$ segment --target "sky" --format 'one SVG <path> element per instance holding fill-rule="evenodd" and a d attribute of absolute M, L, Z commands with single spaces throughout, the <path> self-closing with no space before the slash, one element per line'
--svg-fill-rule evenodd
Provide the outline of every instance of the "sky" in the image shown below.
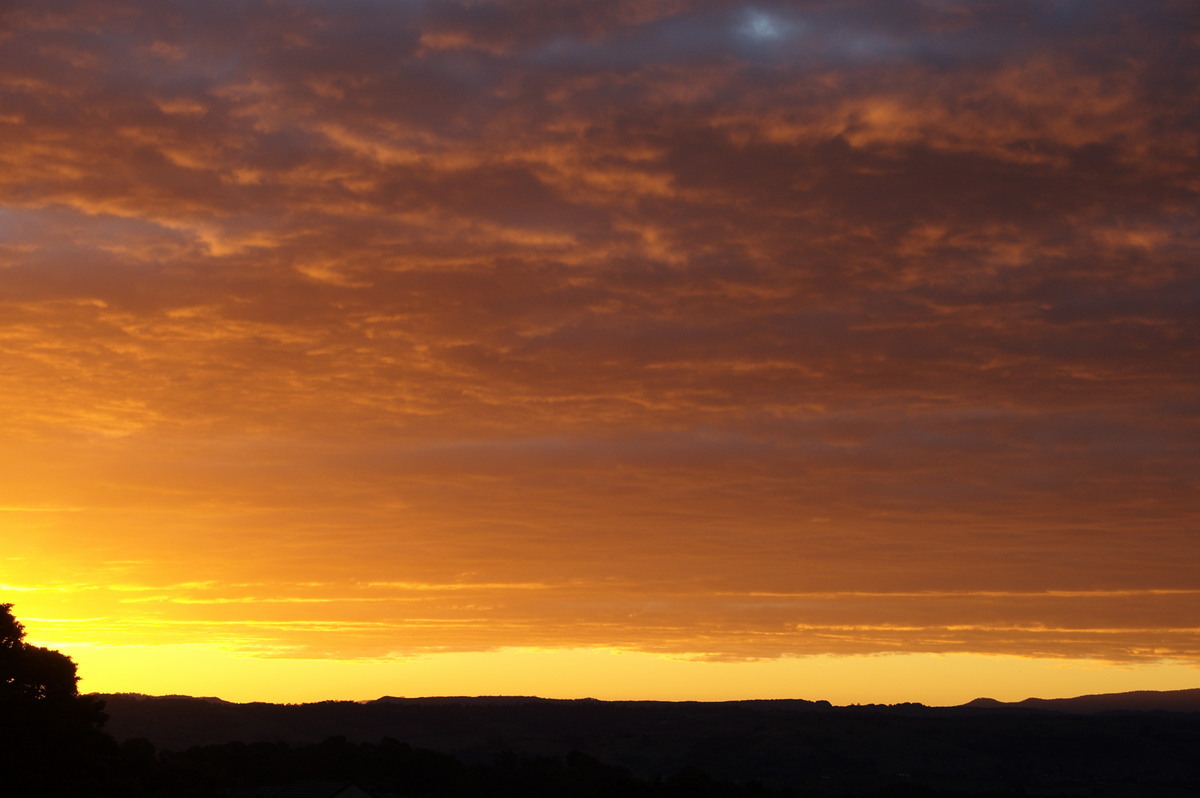
<path fill-rule="evenodd" d="M 0 590 L 34 641 L 74 657 L 85 689 L 280 701 L 509 693 L 558 697 L 955 702 L 1200 686 L 1200 26 L 1191 0 L 819 0 L 745 3 L 726 0 L 213 0 L 9 0 L 0 12 Z"/>

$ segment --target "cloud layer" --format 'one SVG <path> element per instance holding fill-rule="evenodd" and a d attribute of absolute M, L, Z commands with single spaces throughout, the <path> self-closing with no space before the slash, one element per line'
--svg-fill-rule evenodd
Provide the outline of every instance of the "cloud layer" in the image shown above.
<path fill-rule="evenodd" d="M 421 649 L 599 645 L 727 658 L 885 651 L 969 651 L 1124 659 L 1198 656 L 1200 352 L 1200 67 L 1188 2 L 794 2 L 442 3 L 444 2 L 8 3 L 0 15 L 0 430 L 8 452 L 0 469 L 6 583 L 92 595 L 111 628 L 157 640 L 202 633 L 268 652 L 371 657 Z"/>

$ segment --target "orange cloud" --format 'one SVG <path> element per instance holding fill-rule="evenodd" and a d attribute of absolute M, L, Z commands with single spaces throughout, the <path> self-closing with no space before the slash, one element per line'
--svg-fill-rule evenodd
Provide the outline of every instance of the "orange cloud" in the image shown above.
<path fill-rule="evenodd" d="M 112 644 L 210 640 L 273 656 L 384 657 L 405 651 L 594 646 L 730 659 L 882 652 L 974 652 L 1128 660 L 1196 657 L 1197 474 L 1196 67 L 1184 58 L 1174 4 L 1067 6 L 1029 1 L 1005 7 L 894 3 L 883 16 L 841 2 L 749 9 L 730 3 L 523 4 L 361 4 L 352 10 L 250 2 L 214 15 L 174 2 L 155 12 L 122 3 L 19 4 L 3 12 L 0 70 L 0 366 L 0 530 L 9 558 L 0 578 L 35 595 L 41 617 Z"/>

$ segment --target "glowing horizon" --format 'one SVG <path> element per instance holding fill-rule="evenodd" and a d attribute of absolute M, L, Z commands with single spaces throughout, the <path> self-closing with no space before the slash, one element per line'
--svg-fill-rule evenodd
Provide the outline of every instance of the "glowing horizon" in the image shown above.
<path fill-rule="evenodd" d="M 67 0 L 50 6 L 19 1 L 0 10 L 0 596 L 32 636 L 77 658 L 86 690 L 179 692 L 346 697 L 393 683 L 450 694 L 545 685 L 554 696 L 783 697 L 941 702 L 1200 685 L 1200 117 L 1200 72 L 1186 10 L 1179 3 L 930 3 L 770 2 L 458 3 L 247 1 L 204 11 L 192 3 Z"/>
<path fill-rule="evenodd" d="M 1148 682 L 1157 690 L 1193 689 L 1196 683 L 1194 663 L 1165 661 L 1135 665 L 1076 659 L 1039 659 L 1006 655 L 901 653 L 841 656 L 819 655 L 733 663 L 606 649 L 503 649 L 495 651 L 424 654 L 401 660 L 268 659 L 245 657 L 202 645 L 80 647 L 65 643 L 57 647 L 82 664 L 81 692 L 214 697 L 233 702 L 311 703 L 333 700 L 366 701 L 382 697 L 525 696 L 559 699 L 593 698 L 614 701 L 728 701 L 783 698 L 830 701 L 833 705 L 920 703 L 930 706 L 957 706 L 984 697 L 1007 702 L 1143 690 Z"/>

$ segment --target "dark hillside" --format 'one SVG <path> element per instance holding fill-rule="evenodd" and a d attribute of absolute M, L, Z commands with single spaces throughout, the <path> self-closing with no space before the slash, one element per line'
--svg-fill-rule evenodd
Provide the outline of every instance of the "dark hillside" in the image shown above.
<path fill-rule="evenodd" d="M 1047 699 L 1031 698 L 1019 702 L 1016 706 L 1086 714 L 1117 711 L 1149 711 L 1200 712 L 1200 689 L 1170 691 L 1141 691 L 1113 694 L 1088 695 L 1072 698 Z"/>
<path fill-rule="evenodd" d="M 772 789 L 792 789 L 811 794 L 868 794 L 882 789 L 940 791 L 946 794 L 1004 794 L 1106 796 L 1176 796 L 1200 794 L 1200 713 L 1160 711 L 1081 714 L 1031 706 L 976 702 L 963 707 L 933 708 L 917 705 L 833 707 L 824 702 L 792 700 L 701 703 L 570 701 L 524 698 L 381 699 L 365 703 L 329 702 L 300 705 L 238 704 L 203 699 L 106 696 L 110 732 L 119 738 L 144 737 L 162 749 L 233 741 L 311 745 L 337 734 L 349 744 L 371 745 L 387 737 L 408 746 L 450 754 L 468 764 L 491 765 L 498 757 L 515 756 L 525 761 L 562 760 L 574 751 L 651 781 L 690 772 L 736 784 L 756 782 Z"/>

